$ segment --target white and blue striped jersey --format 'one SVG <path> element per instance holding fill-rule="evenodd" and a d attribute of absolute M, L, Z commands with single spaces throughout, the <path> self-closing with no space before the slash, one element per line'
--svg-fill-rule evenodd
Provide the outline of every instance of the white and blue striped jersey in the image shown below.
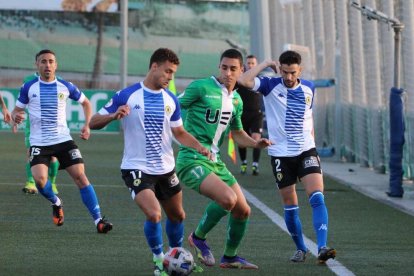
<path fill-rule="evenodd" d="M 115 113 L 120 106 L 124 105 L 128 105 L 130 109 L 129 115 L 121 119 L 124 135 L 124 149 L 121 169 L 140 170 L 147 174 L 158 175 L 164 174 L 172 171 L 175 167 L 175 163 L 172 145 L 172 135 L 171 127 L 178 127 L 183 125 L 180 108 L 176 96 L 170 92 L 163 89 L 156 91 L 150 89 L 144 86 L 142 81 L 117 92 L 112 98 L 98 113 L 103 115 Z"/>
<path fill-rule="evenodd" d="M 253 90 L 261 92 L 264 96 L 265 112 L 269 138 L 274 144 L 268 147 L 269 156 L 286 157 L 298 156 L 303 152 L 315 147 L 315 143 L 313 133 L 313 119 L 312 110 L 315 88 L 312 82 L 298 78 L 299 84 L 292 88 L 287 88 L 284 84 L 282 78 L 256 77 Z"/>
<path fill-rule="evenodd" d="M 73 84 L 57 77 L 54 81 L 45 82 L 38 77 L 32 80 L 27 82 L 22 85 L 16 106 L 20 108 L 28 108 L 30 123 L 30 144 L 36 146 L 48 146 L 57 144 L 71 140 L 70 131 L 67 125 L 66 114 L 66 102 L 68 98 L 81 103 L 86 99 L 85 95 Z"/>

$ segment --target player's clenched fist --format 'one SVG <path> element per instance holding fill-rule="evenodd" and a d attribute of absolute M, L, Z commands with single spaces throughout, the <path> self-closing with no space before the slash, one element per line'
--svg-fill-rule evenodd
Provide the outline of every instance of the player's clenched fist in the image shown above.
<path fill-rule="evenodd" d="M 17 124 L 19 124 L 23 122 L 25 118 L 25 112 L 24 110 L 22 111 L 16 111 L 12 112 L 12 117 L 13 121 Z"/>

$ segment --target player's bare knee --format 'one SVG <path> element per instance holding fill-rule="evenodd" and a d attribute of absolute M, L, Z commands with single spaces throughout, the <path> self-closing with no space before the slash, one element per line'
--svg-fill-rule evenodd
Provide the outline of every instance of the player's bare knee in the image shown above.
<path fill-rule="evenodd" d="M 247 218 L 250 217 L 251 211 L 251 210 L 250 206 L 246 204 L 247 205 L 242 206 L 241 208 L 237 208 L 233 209 L 232 214 L 234 218 L 242 220 Z"/>
<path fill-rule="evenodd" d="M 146 216 L 147 220 L 153 223 L 157 223 L 161 221 L 161 213 L 159 212 L 149 212 L 151 213 L 147 213 Z"/>
<path fill-rule="evenodd" d="M 85 174 L 83 173 L 81 174 L 80 174 L 73 176 L 73 179 L 76 184 L 80 189 L 85 187 L 89 185 L 90 184 Z"/>
<path fill-rule="evenodd" d="M 183 209 L 182 213 L 181 211 L 178 217 L 178 221 L 180 222 L 184 221 L 186 217 L 186 214 Z"/>
<path fill-rule="evenodd" d="M 184 221 L 186 217 L 186 214 L 184 210 L 181 211 L 176 213 L 171 216 L 169 216 L 170 221 L 174 223 L 180 223 Z"/>
<path fill-rule="evenodd" d="M 242 214 L 242 218 L 246 218 L 250 217 L 251 211 L 250 205 L 249 207 L 248 204 L 244 209 Z"/>
<path fill-rule="evenodd" d="M 223 198 L 221 202 L 218 202 L 220 206 L 226 210 L 230 211 L 231 210 L 234 208 L 237 202 L 237 196 L 235 194 L 231 194 Z"/>
<path fill-rule="evenodd" d="M 39 187 L 43 188 L 45 186 L 48 179 L 48 177 L 46 176 L 38 176 L 34 177 L 34 180 L 37 187 Z"/>

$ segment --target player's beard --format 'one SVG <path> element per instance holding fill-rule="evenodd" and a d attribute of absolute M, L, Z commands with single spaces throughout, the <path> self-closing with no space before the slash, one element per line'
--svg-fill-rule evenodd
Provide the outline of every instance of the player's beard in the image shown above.
<path fill-rule="evenodd" d="M 293 88 L 295 85 L 297 81 L 288 81 L 284 80 L 284 85 L 288 88 Z"/>

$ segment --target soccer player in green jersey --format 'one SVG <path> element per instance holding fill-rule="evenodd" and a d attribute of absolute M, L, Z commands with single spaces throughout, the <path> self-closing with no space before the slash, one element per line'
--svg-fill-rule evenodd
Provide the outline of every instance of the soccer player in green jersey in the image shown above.
<path fill-rule="evenodd" d="M 27 178 L 25 185 L 22 190 L 24 193 L 31 194 L 37 194 L 38 192 L 31 171 L 29 159 L 29 155 L 30 143 L 29 139 L 30 135 L 30 124 L 29 115 L 27 117 L 25 128 L 25 145 L 27 150 L 26 173 Z M 56 157 L 52 157 L 48 173 L 48 177 L 52 184 L 52 189 L 55 194 L 58 194 L 58 190 L 56 184 L 56 178 L 59 166 L 59 163 Z M 37 72 L 36 73 L 29 75 L 24 78 L 23 83 L 25 83 L 39 76 Z"/>
<path fill-rule="evenodd" d="M 176 163 L 177 172 L 180 180 L 187 186 L 213 200 L 208 206 L 196 229 L 188 238 L 190 244 L 195 250 L 198 257 L 202 263 L 208 266 L 212 266 L 216 263 L 212 253 L 206 242 L 206 236 L 221 219 L 229 214 L 225 248 L 220 263 L 221 268 L 257 269 L 259 267 L 236 255 L 246 230 L 251 210 L 236 179 L 226 167 L 220 156 L 220 147 L 228 130 L 232 131 L 233 138 L 238 144 L 245 147 L 264 148 L 270 145 L 269 141 L 263 138 L 256 141 L 249 136 L 243 129 L 241 121 L 242 109 L 243 104 L 239 94 L 235 92 L 237 79 L 243 73 L 243 58 L 240 52 L 234 49 L 228 49 L 221 55 L 219 67 L 219 76 L 193 81 L 179 97 L 181 107 L 187 111 L 184 128 L 197 139 L 201 144 L 212 152 L 213 158 L 209 159 L 191 148 L 181 146 Z"/>

